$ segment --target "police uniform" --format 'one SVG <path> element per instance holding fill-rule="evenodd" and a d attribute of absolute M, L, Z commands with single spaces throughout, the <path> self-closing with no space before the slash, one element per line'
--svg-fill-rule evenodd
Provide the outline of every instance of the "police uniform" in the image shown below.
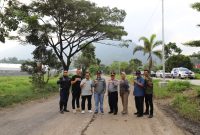
<path fill-rule="evenodd" d="M 60 87 L 60 101 L 59 103 L 60 107 L 60 111 L 67 111 L 67 105 L 69 94 L 70 87 L 71 85 L 71 81 L 69 77 L 68 76 L 64 76 L 60 78 L 59 79 L 57 82 L 58 85 L 59 83 Z"/>

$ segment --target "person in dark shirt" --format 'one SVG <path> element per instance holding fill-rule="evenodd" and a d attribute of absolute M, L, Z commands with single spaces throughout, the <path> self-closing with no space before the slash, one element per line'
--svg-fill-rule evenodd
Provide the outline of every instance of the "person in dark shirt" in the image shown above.
<path fill-rule="evenodd" d="M 146 110 L 144 114 L 145 115 L 149 115 L 149 118 L 152 118 L 153 116 L 153 83 L 152 79 L 149 74 L 149 70 L 144 70 L 145 87 L 145 98 Z M 150 107 L 150 112 L 149 110 Z"/>
<path fill-rule="evenodd" d="M 72 88 L 72 105 L 73 113 L 77 113 L 75 112 L 78 111 L 80 112 L 80 103 L 79 101 L 81 93 L 81 89 L 80 84 L 82 79 L 81 75 L 81 71 L 82 70 L 78 69 L 77 68 L 76 75 L 73 76 L 71 80 Z M 75 102 L 76 104 L 77 109 L 75 111 Z"/>
<path fill-rule="evenodd" d="M 61 85 L 60 86 L 60 103 L 59 101 L 60 109 L 60 113 L 62 113 L 63 115 L 64 111 L 66 112 L 69 112 L 69 110 L 67 110 L 67 104 L 70 91 L 69 90 L 71 86 L 71 81 L 69 77 L 68 76 L 68 71 L 66 70 L 64 70 L 63 75 L 57 82 L 57 84 Z"/>

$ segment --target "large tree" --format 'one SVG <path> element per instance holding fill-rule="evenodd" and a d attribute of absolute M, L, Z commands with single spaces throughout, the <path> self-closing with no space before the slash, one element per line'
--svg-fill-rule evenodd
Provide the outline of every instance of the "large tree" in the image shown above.
<path fill-rule="evenodd" d="M 169 43 L 165 45 L 165 59 L 167 59 L 171 56 L 173 55 L 177 55 L 181 54 L 182 51 L 181 48 L 177 47 L 176 43 L 169 42 Z"/>
<path fill-rule="evenodd" d="M 200 47 L 200 40 L 195 40 L 197 41 L 190 41 L 183 44 L 186 45 L 193 47 Z M 200 2 L 195 2 L 197 3 L 192 4 L 192 8 L 200 12 Z M 196 25 L 199 27 L 200 27 L 200 24 Z"/>
<path fill-rule="evenodd" d="M 134 50 L 133 51 L 133 56 L 136 52 L 141 51 L 145 54 L 144 55 L 148 54 L 148 58 L 147 59 L 149 62 L 148 70 L 151 71 L 153 59 L 153 55 L 154 55 L 161 59 L 162 57 L 161 50 L 154 50 L 154 49 L 162 44 L 162 41 L 155 41 L 156 37 L 156 35 L 155 34 L 151 35 L 150 39 L 149 39 L 145 37 L 141 37 L 139 40 L 139 41 L 143 41 L 144 45 L 139 45 L 135 46 Z"/>
<path fill-rule="evenodd" d="M 17 4 L 19 5 L 15 13 L 17 19 L 23 22 L 19 32 L 21 36 L 25 36 L 25 42 L 36 46 L 43 45 L 51 47 L 61 62 L 64 69 L 68 69 L 72 61 L 72 57 L 93 42 L 97 42 L 103 40 L 114 40 L 121 41 L 123 36 L 127 35 L 127 33 L 124 29 L 124 27 L 120 25 L 125 19 L 126 13 L 124 10 L 120 10 L 116 8 L 103 7 L 99 7 L 94 3 L 84 0 L 33 0 L 29 5 L 21 4 Z"/>

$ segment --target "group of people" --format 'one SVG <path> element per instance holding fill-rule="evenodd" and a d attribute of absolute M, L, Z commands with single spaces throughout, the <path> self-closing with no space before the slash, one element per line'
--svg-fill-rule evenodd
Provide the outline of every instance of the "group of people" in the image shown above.
<path fill-rule="evenodd" d="M 72 96 L 72 105 L 73 113 L 80 112 L 83 114 L 85 113 L 85 104 L 87 99 L 87 108 L 89 113 L 92 113 L 92 97 L 94 94 L 95 108 L 94 113 L 97 114 L 99 113 L 104 114 L 104 109 L 103 105 L 105 92 L 108 94 L 108 100 L 110 111 L 107 113 L 117 115 L 118 111 L 118 92 L 121 98 L 123 109 L 121 113 L 124 114 L 128 114 L 128 99 L 130 92 L 130 84 L 126 77 L 126 73 L 121 71 L 121 79 L 119 80 L 115 79 L 115 72 L 111 72 L 108 82 L 101 76 L 101 71 L 97 71 L 95 80 L 90 79 L 90 73 L 86 72 L 84 79 L 81 75 L 81 70 L 77 68 L 76 74 L 71 78 L 68 77 L 68 71 L 64 70 L 63 75 L 57 82 L 60 86 L 60 103 L 59 101 L 60 109 L 60 113 L 69 112 L 67 109 L 67 105 L 70 92 L 70 87 L 72 86 L 71 90 Z M 142 77 L 140 71 L 136 71 L 136 77 L 133 81 L 133 94 L 135 97 L 135 104 L 137 112 L 133 113 L 138 117 L 142 117 L 144 115 L 149 115 L 149 119 L 153 117 L 153 83 L 148 70 L 144 70 L 144 76 Z M 145 99 L 146 109 L 144 113 L 144 101 Z M 81 109 L 80 106 L 80 96 L 81 98 Z"/>

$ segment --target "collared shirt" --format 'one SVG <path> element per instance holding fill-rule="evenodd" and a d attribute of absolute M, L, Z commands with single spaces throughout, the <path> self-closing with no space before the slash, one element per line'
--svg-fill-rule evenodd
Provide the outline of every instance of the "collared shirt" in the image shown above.
<path fill-rule="evenodd" d="M 145 94 L 145 88 L 138 85 L 139 84 L 134 83 L 134 93 L 132 93 L 136 96 L 144 96 Z M 145 81 L 144 78 L 140 77 L 137 77 L 136 80 L 137 82 L 142 84 L 144 86 L 145 85 Z"/>
<path fill-rule="evenodd" d="M 151 77 L 149 75 L 148 77 L 144 77 L 145 79 L 145 94 L 153 94 L 153 82 Z M 150 85 L 149 86 L 149 84 L 150 84 Z"/>
<path fill-rule="evenodd" d="M 109 80 L 108 83 L 108 92 L 113 92 L 118 91 L 118 80 L 114 79 L 115 80 Z"/>
<path fill-rule="evenodd" d="M 97 78 L 93 81 L 94 93 L 102 94 L 105 93 L 106 89 L 106 82 L 104 78 L 99 77 Z M 95 85 L 95 80 L 97 82 Z"/>

